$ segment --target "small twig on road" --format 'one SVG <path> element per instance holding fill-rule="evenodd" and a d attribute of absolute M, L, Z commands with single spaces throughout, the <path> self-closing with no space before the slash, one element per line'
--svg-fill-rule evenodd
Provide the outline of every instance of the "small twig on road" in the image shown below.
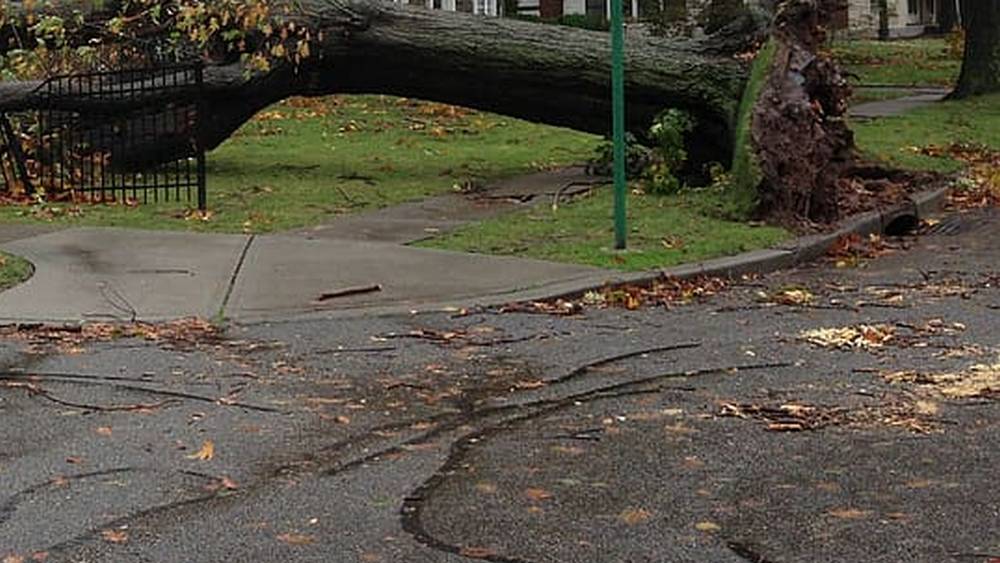
<path fill-rule="evenodd" d="M 117 381 L 134 381 L 127 379 L 116 379 L 110 376 L 102 376 L 78 374 L 37 374 L 0 372 L 0 386 L 15 387 L 22 387 L 28 385 L 38 386 L 31 382 L 39 379 L 62 380 L 66 383 L 71 383 L 95 385 L 103 385 L 122 390 L 159 396 L 210 403 L 220 406 L 242 408 L 261 412 L 280 413 L 285 412 L 274 408 L 233 401 L 225 397 L 217 398 L 176 391 L 151 388 L 143 386 L 121 383 Z"/>
<path fill-rule="evenodd" d="M 391 390 L 399 388 L 404 388 L 418 390 L 425 390 L 429 389 L 427 386 L 413 383 L 403 382 L 397 382 L 384 386 L 385 391 Z"/>
<path fill-rule="evenodd" d="M 571 434 L 560 434 L 549 436 L 548 439 L 565 439 L 587 441 L 600 441 L 601 437 L 600 435 L 604 433 L 604 428 L 591 428 L 575 432 Z"/>
<path fill-rule="evenodd" d="M 384 346 L 386 347 L 366 347 L 344 348 L 334 348 L 321 350 L 312 352 L 313 355 L 342 354 L 361 354 L 380 353 L 396 351 L 396 347 Z"/>
<path fill-rule="evenodd" d="M 951 556 L 957 558 L 961 558 L 968 559 L 972 558 L 991 559 L 1000 559 L 1000 553 L 977 553 L 971 552 L 961 553 L 963 552 L 955 553 L 954 552 L 949 554 Z"/>
<path fill-rule="evenodd" d="M 154 410 L 182 402 L 178 399 L 169 399 L 155 403 L 140 403 L 124 405 L 96 405 L 65 400 L 57 397 L 47 390 L 36 384 L 28 383 L 7 381 L 1 386 L 12 389 L 22 389 L 30 396 L 37 396 L 59 405 L 88 411 L 109 412 L 122 412 L 145 411 Z"/>
<path fill-rule="evenodd" d="M 371 284 L 369 285 L 349 287 L 328 292 L 322 294 L 315 300 L 318 302 L 324 302 L 335 299 L 363 294 L 378 292 L 382 291 L 383 288 L 381 284 Z"/>
<path fill-rule="evenodd" d="M 695 341 L 648 348 L 638 350 L 597 360 L 578 367 L 566 374 L 548 383 L 555 384 L 561 383 L 578 376 L 587 371 L 616 362 L 649 354 L 672 351 L 697 348 L 703 344 L 699 341 Z"/>

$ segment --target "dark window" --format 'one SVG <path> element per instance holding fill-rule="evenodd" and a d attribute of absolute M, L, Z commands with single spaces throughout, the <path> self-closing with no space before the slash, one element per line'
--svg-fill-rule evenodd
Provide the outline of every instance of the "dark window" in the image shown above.
<path fill-rule="evenodd" d="M 586 0 L 586 15 L 602 16 L 602 17 L 606 14 L 605 0 Z"/>

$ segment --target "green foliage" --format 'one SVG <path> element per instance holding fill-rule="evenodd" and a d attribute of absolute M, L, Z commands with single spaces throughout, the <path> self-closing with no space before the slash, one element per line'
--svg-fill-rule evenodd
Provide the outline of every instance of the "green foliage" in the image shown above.
<path fill-rule="evenodd" d="M 316 31 L 277 10 L 278 3 L 265 0 L 130 0 L 117 3 L 117 11 L 110 13 L 100 10 L 85 12 L 78 9 L 67 15 L 66 9 L 58 2 L 23 2 L 20 12 L 0 11 L 0 26 L 24 29 L 24 37 L 15 32 L 16 48 L 8 50 L 0 60 L 0 71 L 8 78 L 34 78 L 81 70 L 127 66 L 151 56 L 150 44 L 155 37 L 155 56 L 162 56 L 171 52 L 194 52 L 215 60 L 243 60 L 248 70 L 264 70 L 279 59 L 298 64 L 315 52 Z"/>
<path fill-rule="evenodd" d="M 555 23 L 569 27 L 573 27 L 597 31 L 609 31 L 610 25 L 606 18 L 602 15 L 586 14 L 567 14 L 558 18 Z"/>
<path fill-rule="evenodd" d="M 683 185 L 677 176 L 688 159 L 685 144 L 686 135 L 692 131 L 695 125 L 693 118 L 686 112 L 675 109 L 667 109 L 656 117 L 647 134 L 652 146 L 644 146 L 630 133 L 626 133 L 626 173 L 628 178 L 641 180 L 645 189 L 649 193 L 660 195 L 674 193 L 680 190 Z M 590 172 L 596 175 L 609 176 L 613 173 L 614 150 L 613 142 L 607 139 L 598 149 L 589 166 Z"/>
<path fill-rule="evenodd" d="M 652 160 L 652 150 L 640 143 L 632 133 L 626 133 L 626 176 L 631 179 L 638 178 L 642 176 Z M 613 175 L 614 155 L 614 145 L 611 139 L 607 139 L 597 147 L 594 155 L 588 163 L 588 173 L 599 176 L 609 176 Z"/>
<path fill-rule="evenodd" d="M 678 175 L 687 160 L 687 153 L 685 149 L 685 137 L 694 129 L 695 123 L 693 119 L 688 113 L 675 109 L 668 109 L 657 116 L 648 133 L 650 138 L 655 144 L 651 161 L 645 170 L 644 179 L 645 188 L 650 193 L 662 195 L 678 192 L 682 185 Z"/>
<path fill-rule="evenodd" d="M 727 181 L 719 185 L 728 193 L 729 208 L 727 214 L 744 218 L 749 217 L 757 206 L 757 189 L 763 178 L 752 144 L 752 117 L 754 105 L 762 90 L 775 56 L 776 46 L 773 41 L 769 41 L 757 54 L 752 66 L 749 80 L 739 107 L 735 129 L 734 152 L 730 175 Z"/>

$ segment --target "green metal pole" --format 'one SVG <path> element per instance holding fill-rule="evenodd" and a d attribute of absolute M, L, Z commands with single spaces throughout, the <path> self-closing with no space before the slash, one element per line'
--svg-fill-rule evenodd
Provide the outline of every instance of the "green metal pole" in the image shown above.
<path fill-rule="evenodd" d="M 611 0 L 612 76 L 613 138 L 614 167 L 613 165 L 614 190 L 615 250 L 625 250 L 627 242 L 626 209 L 627 188 L 626 181 L 625 111 L 624 94 L 624 45 L 623 0 Z"/>

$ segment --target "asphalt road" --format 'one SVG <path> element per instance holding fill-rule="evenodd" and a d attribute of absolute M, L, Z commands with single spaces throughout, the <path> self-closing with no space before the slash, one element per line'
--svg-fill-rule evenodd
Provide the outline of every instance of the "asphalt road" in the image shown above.
<path fill-rule="evenodd" d="M 0 554 L 2 561 L 141 562 L 290 561 L 428 562 L 481 560 L 525 562 L 992 562 L 1000 558 L 1000 410 L 1000 321 L 999 216 L 978 214 L 959 222 L 954 233 L 916 237 L 902 250 L 846 267 L 826 263 L 737 284 L 717 295 L 685 305 L 649 306 L 634 310 L 590 308 L 574 316 L 492 311 L 234 326 L 219 338 L 180 338 L 96 340 L 75 335 L 8 334 L 0 343 Z M 859 345 L 841 348 L 803 341 L 804 331 L 864 325 Z M 851 334 L 826 332 L 815 337 L 828 345 Z"/>

